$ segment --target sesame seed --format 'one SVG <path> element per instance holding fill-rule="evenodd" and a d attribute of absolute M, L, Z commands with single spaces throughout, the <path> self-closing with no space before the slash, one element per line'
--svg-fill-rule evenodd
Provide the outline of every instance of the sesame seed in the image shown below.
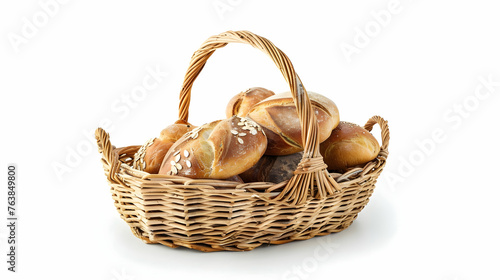
<path fill-rule="evenodd" d="M 178 154 L 174 157 L 174 159 L 176 163 L 180 161 L 181 156 L 182 155 Z"/>
<path fill-rule="evenodd" d="M 178 163 L 175 165 L 176 169 L 181 170 L 182 170 L 182 165 L 181 165 Z"/>
<path fill-rule="evenodd" d="M 192 133 L 200 131 L 202 129 L 201 125 L 200 127 L 198 127 L 192 130 L 191 132 L 194 132 Z"/>
<path fill-rule="evenodd" d="M 191 166 L 192 166 L 190 161 L 188 160 L 186 160 L 186 164 L 189 169 Z"/>
<path fill-rule="evenodd" d="M 171 171 L 174 175 L 178 173 L 177 168 L 174 166 L 172 166 L 171 169 Z"/>
<path fill-rule="evenodd" d="M 240 144 L 243 144 L 244 142 L 242 139 L 238 137 L 237 139 Z"/>
<path fill-rule="evenodd" d="M 247 134 L 243 132 L 241 133 L 239 133 L 238 136 L 246 136 Z"/>
<path fill-rule="evenodd" d="M 175 166 L 176 162 L 174 161 L 172 161 L 170 162 L 172 166 Z"/>
<path fill-rule="evenodd" d="M 257 134 L 257 130 L 253 129 L 251 129 L 250 132 L 252 135 L 256 135 Z"/>
<path fill-rule="evenodd" d="M 239 126 L 243 126 L 245 124 L 243 122 L 239 122 L 238 125 Z"/>
<path fill-rule="evenodd" d="M 235 130 L 231 130 L 231 133 L 235 135 L 236 135 L 239 133 Z"/>
<path fill-rule="evenodd" d="M 184 155 L 185 157 L 189 157 L 189 152 L 186 150 L 184 150 Z"/>
<path fill-rule="evenodd" d="M 181 152 L 179 151 L 175 152 L 173 155 L 175 156 L 179 154 Z"/>

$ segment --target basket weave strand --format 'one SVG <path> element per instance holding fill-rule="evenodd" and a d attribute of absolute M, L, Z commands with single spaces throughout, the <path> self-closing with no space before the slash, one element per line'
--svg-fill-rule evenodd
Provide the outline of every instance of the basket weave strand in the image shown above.
<path fill-rule="evenodd" d="M 323 160 L 319 154 L 318 127 L 306 92 L 287 57 L 269 41 L 246 31 L 223 33 L 208 39 L 193 56 L 181 91 L 178 122 L 187 122 L 192 84 L 215 49 L 220 48 L 231 42 L 244 42 L 264 51 L 273 59 L 290 86 L 301 122 L 305 154 L 292 179 L 277 184 L 262 182 L 241 184 L 237 182 L 205 179 L 192 179 L 178 176 L 151 174 L 132 168 L 133 156 L 141 146 L 132 146 L 117 148 L 111 144 L 109 134 L 99 127 L 96 131 L 97 144 L 101 153 L 104 172 L 107 177 L 115 207 L 137 237 L 148 243 L 157 243 L 172 247 L 182 246 L 202 251 L 248 251 L 265 244 L 280 244 L 341 231 L 349 226 L 368 202 L 378 177 L 382 171 L 388 155 L 389 129 L 386 121 L 378 116 L 371 117 L 364 127 L 370 131 L 376 123 L 381 127 L 382 143 L 379 155 L 371 162 L 342 174 L 327 172 Z"/>

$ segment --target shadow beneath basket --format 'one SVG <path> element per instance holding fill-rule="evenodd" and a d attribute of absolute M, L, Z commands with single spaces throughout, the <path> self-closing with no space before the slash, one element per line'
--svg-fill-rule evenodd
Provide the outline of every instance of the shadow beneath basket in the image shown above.
<path fill-rule="evenodd" d="M 308 240 L 292 242 L 280 245 L 263 245 L 251 251 L 241 252 L 230 252 L 226 251 L 206 253 L 182 247 L 172 248 L 157 244 L 146 245 L 129 231 L 123 234 L 123 226 L 119 227 L 120 232 L 113 245 L 115 251 L 129 262 L 147 265 L 151 272 L 164 273 L 175 271 L 181 271 L 206 274 L 223 275 L 236 271 L 248 275 L 263 275 L 277 277 L 284 277 L 296 267 L 319 266 L 325 265 L 332 266 L 339 260 L 346 261 L 355 261 L 357 257 L 382 248 L 391 240 L 397 230 L 396 219 L 396 214 L 392 203 L 380 194 L 375 193 L 368 204 L 351 226 L 341 232 L 312 238 Z M 119 221 L 126 227 L 125 223 Z"/>

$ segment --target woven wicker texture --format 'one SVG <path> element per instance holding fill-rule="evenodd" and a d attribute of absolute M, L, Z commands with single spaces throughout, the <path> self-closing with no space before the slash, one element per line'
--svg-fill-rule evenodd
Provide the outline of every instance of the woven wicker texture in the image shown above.
<path fill-rule="evenodd" d="M 329 173 L 319 152 L 318 125 L 306 91 L 287 56 L 266 39 L 246 31 L 229 31 L 209 38 L 193 55 L 185 77 L 180 96 L 179 121 L 187 121 L 192 87 L 194 81 L 213 52 L 229 43 L 246 43 L 266 53 L 275 63 L 282 73 L 292 92 L 303 132 L 304 156 L 292 179 L 277 184 L 262 182 L 243 184 L 228 181 L 186 178 L 178 176 L 150 174 L 132 168 L 133 155 L 141 146 L 117 148 L 111 145 L 108 134 L 101 128 L 96 129 L 96 137 L 104 169 L 117 210 L 131 228 L 133 233 L 147 243 L 159 243 L 172 247 L 182 246 L 203 251 L 214 251 L 227 250 L 236 251 L 251 250 L 263 244 L 280 244 L 341 231 L 349 226 L 368 202 L 376 181 L 384 166 L 388 155 L 389 130 L 386 121 L 378 116 L 372 117 L 364 127 L 370 131 L 376 123 L 380 125 L 382 137 L 381 150 L 378 157 L 361 168 L 355 168 L 343 174 Z"/>

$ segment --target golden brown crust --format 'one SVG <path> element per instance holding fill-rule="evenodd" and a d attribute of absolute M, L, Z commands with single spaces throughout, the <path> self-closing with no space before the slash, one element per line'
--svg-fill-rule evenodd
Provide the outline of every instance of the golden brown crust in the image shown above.
<path fill-rule="evenodd" d="M 185 135 L 175 143 L 165 157 L 159 172 L 161 174 L 166 174 L 183 176 L 193 178 L 202 178 L 225 179 L 241 173 L 256 163 L 264 153 L 267 145 L 267 140 L 264 133 L 259 126 L 250 120 L 234 116 L 229 119 L 217 121 L 204 125 L 198 128 Z"/>
<path fill-rule="evenodd" d="M 146 150 L 144 158 L 145 165 L 145 169 L 143 171 L 147 172 L 151 174 L 157 174 L 159 170 L 162 163 L 164 157 L 170 148 L 173 144 L 173 142 L 166 142 L 159 140 L 161 139 L 156 138 L 151 146 L 149 146 Z"/>
<path fill-rule="evenodd" d="M 209 178 L 209 177 L 214 156 L 214 149 L 210 142 L 205 141 L 220 121 L 215 121 L 196 128 L 186 134 L 177 141 L 174 144 L 163 160 L 162 165 L 158 174 L 178 175 L 193 178 Z"/>
<path fill-rule="evenodd" d="M 188 123 L 184 124 L 178 123 L 173 124 L 168 126 L 160 132 L 160 139 L 165 142 L 169 142 L 173 143 L 179 139 L 186 133 L 192 130 L 197 127 Z"/>
<path fill-rule="evenodd" d="M 294 102 L 290 92 L 286 92 L 272 96 L 255 105 L 248 115 L 265 129 L 268 139 L 268 148 L 265 155 L 286 155 L 296 153 L 303 150 L 303 146 L 301 134 L 300 123 Z M 308 92 L 319 126 L 319 141 L 322 142 L 328 138 L 333 128 L 337 126 L 339 122 L 339 116 L 338 109 L 334 102 L 327 98 L 319 94 Z"/>
<path fill-rule="evenodd" d="M 134 156 L 134 162 L 133 164 L 134 168 L 153 174 L 157 174 L 159 171 L 165 156 L 173 144 L 186 133 L 195 128 L 196 127 L 188 123 L 176 123 L 171 125 L 170 125 L 161 131 L 159 138 L 155 138 L 146 142 Z"/>
<path fill-rule="evenodd" d="M 375 137 L 369 132 L 363 128 L 355 124 L 342 121 L 332 132 L 330 136 L 327 140 L 320 144 L 320 151 L 329 170 L 344 172 L 349 168 L 360 165 L 362 165 L 374 159 L 378 154 L 380 150 L 379 144 Z"/>
<path fill-rule="evenodd" d="M 264 88 L 258 87 L 253 87 L 232 97 L 226 107 L 226 117 L 229 118 L 235 115 L 239 117 L 245 117 L 253 106 L 263 100 L 275 94 L 271 91 Z"/>

